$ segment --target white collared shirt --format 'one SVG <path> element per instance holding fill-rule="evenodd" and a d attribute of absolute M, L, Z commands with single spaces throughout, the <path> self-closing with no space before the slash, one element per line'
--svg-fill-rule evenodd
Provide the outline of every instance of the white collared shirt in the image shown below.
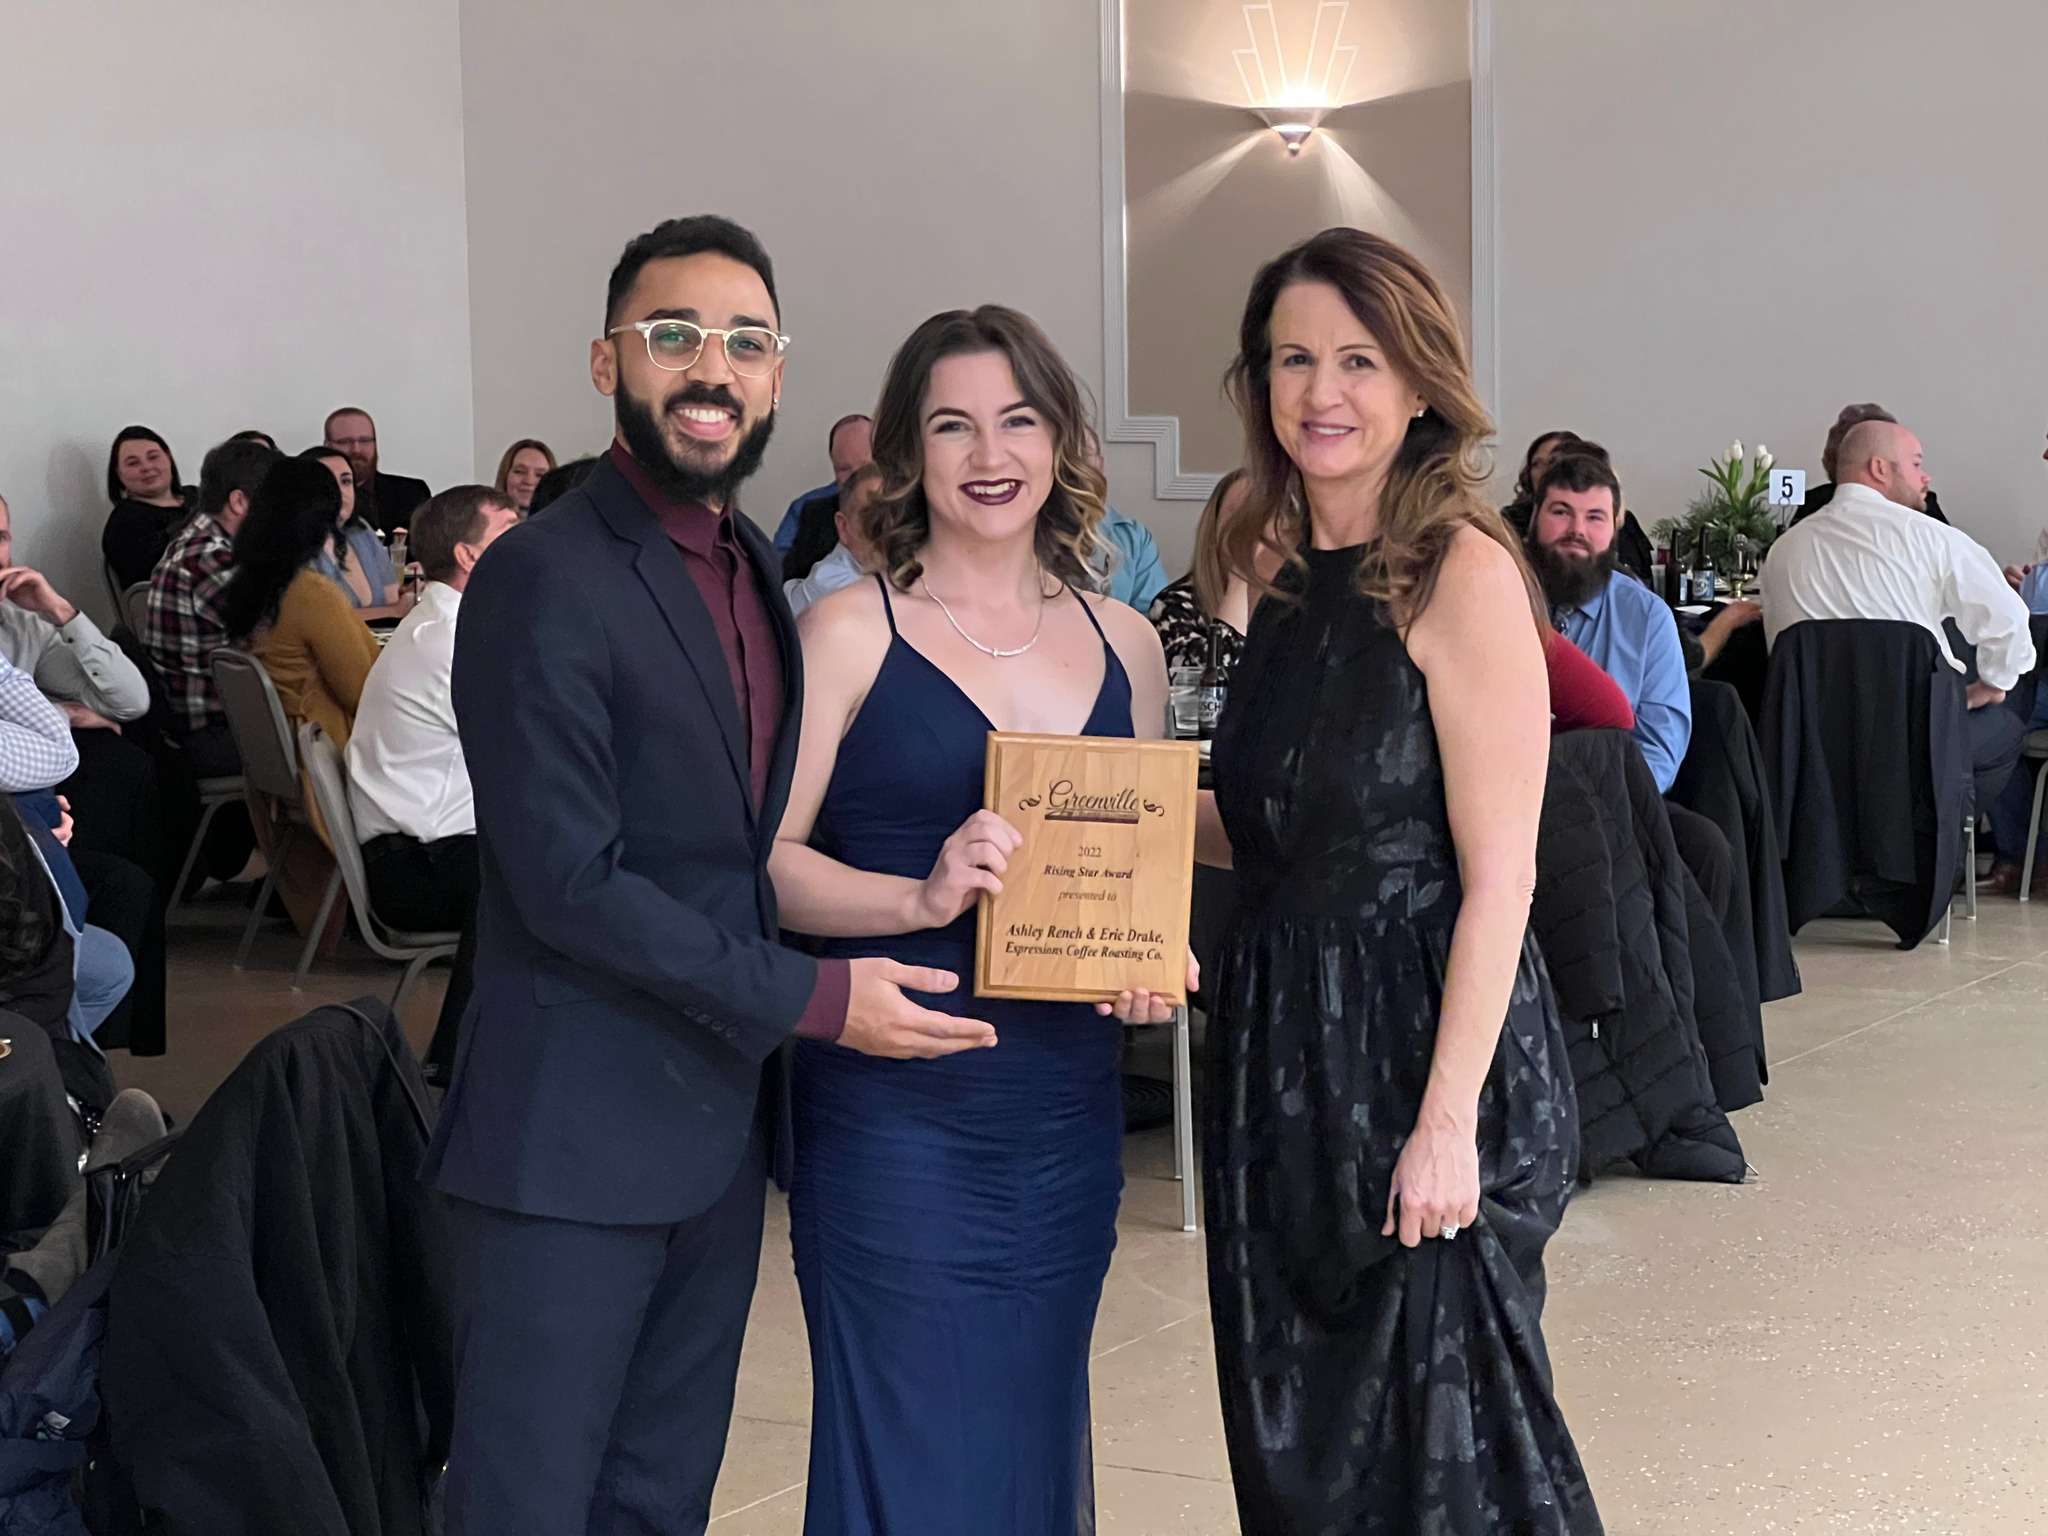
<path fill-rule="evenodd" d="M 784 582 L 784 591 L 793 615 L 800 614 L 809 606 L 824 596 L 853 584 L 864 575 L 863 568 L 844 544 L 839 543 L 819 561 L 807 577 Z"/>
<path fill-rule="evenodd" d="M 1850 484 L 1838 487 L 1830 503 L 1777 538 L 1762 570 L 1761 594 L 1767 643 L 1773 645 L 1784 629 L 1804 620 L 1891 620 L 1916 622 L 1935 635 L 1952 667 L 1965 670 L 1948 647 L 1942 621 L 1953 617 L 1966 640 L 1977 647 L 1978 676 L 1989 686 L 2009 691 L 2035 663 L 2027 610 L 1990 554 L 1962 531 L 1888 500 L 1869 486 Z"/>
<path fill-rule="evenodd" d="M 453 652 L 461 593 L 439 581 L 428 583 L 416 606 L 398 626 L 372 668 L 363 689 L 347 749 L 350 796 L 358 836 L 363 842 L 396 831 L 426 843 L 476 831 L 473 794 L 457 730 L 451 683 Z"/>

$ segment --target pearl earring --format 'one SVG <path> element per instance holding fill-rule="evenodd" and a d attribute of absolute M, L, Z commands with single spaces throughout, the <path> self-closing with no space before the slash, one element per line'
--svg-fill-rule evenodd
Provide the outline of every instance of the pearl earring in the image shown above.
<path fill-rule="evenodd" d="M 1427 405 L 1418 408 L 1414 413 L 1414 418 L 1419 419 L 1427 412 Z"/>

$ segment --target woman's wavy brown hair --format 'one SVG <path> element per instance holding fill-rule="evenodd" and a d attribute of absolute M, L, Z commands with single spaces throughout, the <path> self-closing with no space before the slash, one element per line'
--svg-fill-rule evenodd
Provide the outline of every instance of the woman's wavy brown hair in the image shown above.
<path fill-rule="evenodd" d="M 1248 575 L 1254 599 L 1299 588 L 1278 578 L 1303 564 L 1306 506 L 1298 470 L 1271 424 L 1271 320 L 1279 295 L 1291 285 L 1321 283 L 1336 289 L 1360 324 L 1373 336 L 1396 376 L 1424 399 L 1424 413 L 1410 423 L 1381 493 L 1376 537 L 1359 562 L 1358 587 L 1365 596 L 1383 604 L 1396 626 L 1411 624 L 1429 603 L 1452 537 L 1460 527 L 1472 525 L 1512 554 L 1540 629 L 1546 622 L 1541 600 L 1518 540 L 1480 493 L 1491 471 L 1485 445 L 1494 428 L 1473 390 L 1464 345 L 1452 307 L 1435 278 L 1417 258 L 1395 243 L 1351 227 L 1326 229 L 1280 255 L 1256 274 L 1241 321 L 1238 352 L 1225 377 L 1225 388 L 1245 428 L 1244 493 L 1223 517 L 1219 541 L 1225 567 Z M 1265 552 L 1280 557 L 1281 569 L 1265 575 Z"/>
<path fill-rule="evenodd" d="M 506 449 L 501 457 L 494 483 L 495 490 L 507 494 L 509 474 L 514 460 L 519 453 L 528 449 L 538 450 L 546 458 L 550 474 L 559 467 L 554 453 L 543 441 L 533 438 L 523 438 L 515 441 Z"/>
<path fill-rule="evenodd" d="M 1042 415 L 1052 433 L 1054 448 L 1053 485 L 1037 516 L 1036 547 L 1042 568 L 1068 586 L 1094 591 L 1103 548 L 1098 530 L 1106 512 L 1106 477 L 1090 463 L 1087 408 L 1078 382 L 1047 337 L 1028 316 L 1002 305 L 987 305 L 939 313 L 921 324 L 899 348 L 888 369 L 873 423 L 873 461 L 881 473 L 881 487 L 861 517 L 861 530 L 880 569 L 898 589 L 908 591 L 922 572 L 921 553 L 930 535 L 930 514 L 924 490 L 923 413 L 931 374 L 938 361 L 953 356 L 996 351 L 1008 360 L 1024 402 Z"/>

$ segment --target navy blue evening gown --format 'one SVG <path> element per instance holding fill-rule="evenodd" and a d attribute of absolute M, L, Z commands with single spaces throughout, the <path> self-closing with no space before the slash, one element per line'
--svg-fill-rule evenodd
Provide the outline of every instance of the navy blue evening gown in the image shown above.
<path fill-rule="evenodd" d="M 805 1536 L 899 1536 L 914 1531 L 1006 1536 L 1071 1536 L 1094 1529 L 1088 1378 L 1089 1339 L 1113 1245 L 1121 1184 L 1120 1026 L 1083 1005 L 974 998 L 975 914 L 939 931 L 825 943 L 827 955 L 878 956 L 956 971 L 961 990 L 919 1002 L 992 1023 L 1000 1045 L 933 1061 L 886 1061 L 817 1042 L 799 1042 L 794 1083 L 796 1166 L 790 1205 L 796 1270 L 809 1329 L 815 1391 Z M 947 838 L 982 805 L 988 719 L 948 676 L 894 632 L 889 651 L 844 739 L 813 835 L 814 847 L 853 867 L 923 880 Z M 1105 638 L 1104 677 L 1083 735 L 1131 736 L 1129 678 Z"/>

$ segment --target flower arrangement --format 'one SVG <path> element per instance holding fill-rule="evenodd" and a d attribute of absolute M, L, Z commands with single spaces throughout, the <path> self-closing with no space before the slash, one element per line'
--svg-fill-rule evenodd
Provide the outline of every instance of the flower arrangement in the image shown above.
<path fill-rule="evenodd" d="M 1660 521 L 1652 530 L 1654 537 L 1667 542 L 1677 533 L 1692 541 L 1704 537 L 1709 548 L 1732 554 L 1740 538 L 1761 555 L 1780 531 L 1778 520 L 1767 499 L 1772 456 L 1763 444 L 1758 444 L 1753 455 L 1747 454 L 1741 441 L 1732 442 L 1726 454 L 1716 458 L 1698 471 L 1710 484 L 1692 499 L 1683 518 Z"/>

